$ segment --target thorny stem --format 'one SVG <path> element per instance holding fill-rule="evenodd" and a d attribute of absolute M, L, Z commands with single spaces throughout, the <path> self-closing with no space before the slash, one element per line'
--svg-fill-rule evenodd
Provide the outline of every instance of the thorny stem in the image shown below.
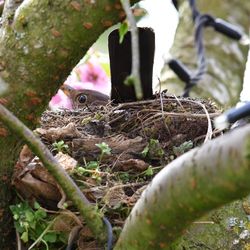
<path fill-rule="evenodd" d="M 131 75 L 127 77 L 126 82 L 129 83 L 133 83 L 135 90 L 137 99 L 139 100 L 143 98 L 142 88 L 141 84 L 140 73 L 140 60 L 139 45 L 139 41 L 138 30 L 135 19 L 132 12 L 130 8 L 130 1 L 128 0 L 121 0 L 121 3 L 125 12 L 130 26 L 131 32 L 131 38 L 132 58 L 132 70 Z"/>
<path fill-rule="evenodd" d="M 102 222 L 102 218 L 90 203 L 66 172 L 55 159 L 47 148 L 33 133 L 30 129 L 29 129 L 16 117 L 2 105 L 0 103 L 0 120 L 27 143 L 30 148 L 39 158 L 44 165 L 53 176 L 60 185 L 66 194 L 68 198 L 72 201 L 79 211 L 82 216 L 93 233 L 99 240 L 104 241 L 106 238 L 106 232 L 104 224 Z"/>

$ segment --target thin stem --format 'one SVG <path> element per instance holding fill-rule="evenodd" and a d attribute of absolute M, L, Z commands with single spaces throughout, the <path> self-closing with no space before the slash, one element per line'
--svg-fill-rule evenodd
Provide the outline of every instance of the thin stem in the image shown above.
<path fill-rule="evenodd" d="M 128 82 L 133 82 L 133 83 L 135 90 L 137 99 L 139 100 L 143 98 L 143 97 L 140 74 L 140 60 L 139 43 L 139 39 L 138 30 L 135 19 L 130 7 L 130 1 L 128 0 L 121 0 L 121 3 L 125 12 L 130 26 L 131 32 L 131 38 L 132 58 L 132 70 L 131 75 L 125 80 Z"/>
<path fill-rule="evenodd" d="M 28 249 L 29 250 L 30 250 L 36 246 L 39 242 L 43 240 L 43 237 L 49 230 L 53 225 L 55 221 L 55 220 L 56 219 L 52 220 L 49 224 L 41 234 L 36 240 Z M 47 244 L 46 245 L 47 247 Z"/>
<path fill-rule="evenodd" d="M 101 240 L 105 240 L 107 236 L 105 227 L 102 221 L 101 215 L 94 208 L 66 172 L 55 159 L 51 153 L 43 143 L 35 136 L 31 130 L 30 130 L 16 117 L 2 105 L 0 103 L 0 120 L 2 120 L 4 124 L 19 136 L 27 143 L 29 147 L 39 158 L 44 165 L 53 176 L 60 185 L 68 197 L 73 203 L 77 208 L 91 230 L 96 237 Z"/>

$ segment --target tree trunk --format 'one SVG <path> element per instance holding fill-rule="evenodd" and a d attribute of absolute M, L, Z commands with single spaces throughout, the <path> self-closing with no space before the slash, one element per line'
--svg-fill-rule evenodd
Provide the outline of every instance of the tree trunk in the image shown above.
<path fill-rule="evenodd" d="M 198 83 L 198 87 L 194 87 L 191 92 L 191 96 L 210 97 L 215 100 L 218 104 L 225 105 L 234 105 L 238 100 L 241 89 L 247 56 L 248 46 L 244 46 L 237 42 L 217 32 L 212 28 L 206 28 L 204 31 L 204 41 L 206 52 L 206 57 L 208 65 L 207 69 L 207 73 L 203 79 Z M 196 51 L 194 47 L 194 26 L 191 13 L 189 6 L 188 1 L 184 1 L 180 10 L 180 22 L 177 31 L 172 52 L 173 57 L 178 59 L 187 66 L 191 72 L 195 72 L 197 64 Z M 209 1 L 196 1 L 199 10 L 203 13 L 208 13 L 217 18 L 223 19 L 238 27 L 247 34 L 249 33 L 249 20 L 250 2 L 242 0 L 222 1 L 219 4 L 217 0 Z M 166 66 L 163 78 L 168 90 L 176 94 L 183 94 L 184 83 L 179 80 L 173 72 Z"/>
<path fill-rule="evenodd" d="M 124 17 L 124 12 L 119 1 L 108 0 L 96 1 L 44 0 L 20 1 L 6 0 L 4 9 L 2 15 L 2 25 L 0 29 L 0 77 L 6 82 L 0 81 L 0 101 L 30 128 L 34 128 L 38 122 L 40 114 L 46 107 L 50 99 L 58 87 L 65 79 L 69 74 L 72 69 L 84 55 L 89 48 L 97 39 L 102 32 L 110 26 L 116 23 Z M 9 210 L 9 205 L 12 199 L 10 180 L 12 170 L 22 143 L 15 135 L 9 131 L 0 123 L 0 210 L 0 235 L 5 237 L 0 237 L 0 249 L 8 249 L 8 246 L 13 240 L 13 235 L 10 234 L 11 228 Z M 9 249 L 14 249 L 10 245 Z M 138 1 L 134 0 L 133 3 Z"/>

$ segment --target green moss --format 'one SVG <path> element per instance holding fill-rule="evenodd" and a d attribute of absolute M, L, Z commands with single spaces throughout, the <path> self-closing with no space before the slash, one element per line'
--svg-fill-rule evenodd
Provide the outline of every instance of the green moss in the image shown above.
<path fill-rule="evenodd" d="M 97 4 L 89 4 L 86 0 L 85 4 L 81 3 L 82 8 L 79 12 L 74 8 L 69 0 L 40 0 L 23 2 L 21 7 L 13 20 L 13 10 L 3 16 L 3 24 L 0 31 L 0 60 L 1 64 L 0 75 L 9 85 L 9 89 L 0 96 L 8 99 L 7 107 L 30 128 L 32 129 L 36 126 L 39 116 L 46 107 L 50 99 L 58 87 L 66 78 L 76 64 L 84 55 L 89 48 L 106 28 L 104 21 L 110 21 L 110 23 L 115 23 L 119 21 L 119 11 L 112 7 L 110 11 L 105 11 L 105 6 L 108 4 L 112 5 L 118 2 L 111 0 L 94 1 Z M 6 137 L 0 136 L 0 176 L 5 176 L 10 184 L 10 177 L 20 149 L 18 139 L 14 133 Z M 4 210 L 4 215 L 0 221 L 0 235 L 5 236 L 0 238 L 0 249 L 8 249 L 8 242 L 13 242 L 13 238 L 5 228 L 11 228 L 7 210 Z M 9 202 L 11 198 L 10 186 L 0 178 L 0 209 L 4 209 L 9 206 Z M 89 22 L 93 24 L 92 29 L 87 29 L 83 26 L 84 22 Z M 15 249 L 11 245 L 10 249 Z"/>

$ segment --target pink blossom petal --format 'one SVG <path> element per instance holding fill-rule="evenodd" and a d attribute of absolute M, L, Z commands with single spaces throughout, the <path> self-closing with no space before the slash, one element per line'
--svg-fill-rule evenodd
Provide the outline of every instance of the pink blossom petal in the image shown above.
<path fill-rule="evenodd" d="M 93 90 L 94 86 L 94 84 L 90 82 L 81 82 L 77 81 L 79 82 L 71 82 L 69 85 L 75 89 L 80 90 L 85 89 L 89 89 Z"/>
<path fill-rule="evenodd" d="M 76 72 L 79 76 L 81 81 L 84 82 L 91 82 L 95 85 L 107 85 L 109 81 L 109 79 L 106 73 L 103 69 L 98 63 L 93 60 L 89 60 L 88 62 L 84 64 L 77 67 Z"/>
<path fill-rule="evenodd" d="M 56 95 L 52 97 L 51 101 L 50 101 L 52 105 L 58 105 L 61 101 L 62 103 L 62 99 L 61 96 L 57 93 Z"/>
<path fill-rule="evenodd" d="M 58 90 L 58 91 L 56 95 L 52 97 L 51 101 L 49 102 L 49 106 L 52 110 L 56 110 L 61 108 L 72 109 L 72 104 L 70 100 L 64 93 L 62 90 Z"/>
<path fill-rule="evenodd" d="M 64 83 L 68 84 L 69 86 L 70 84 L 70 83 L 74 82 L 78 82 L 79 80 L 79 79 L 76 73 L 72 72 L 68 77 Z"/>

